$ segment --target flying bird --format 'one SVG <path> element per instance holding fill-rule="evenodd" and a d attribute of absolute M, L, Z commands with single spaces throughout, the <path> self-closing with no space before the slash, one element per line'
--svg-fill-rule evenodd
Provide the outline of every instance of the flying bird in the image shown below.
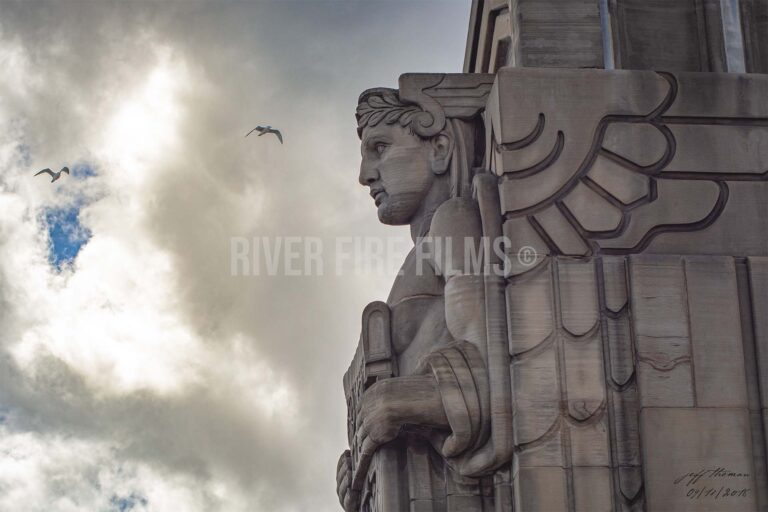
<path fill-rule="evenodd" d="M 65 166 L 59 171 L 54 173 L 51 169 L 47 168 L 38 172 L 33 176 L 37 176 L 41 174 L 46 173 L 52 176 L 51 183 L 57 181 L 61 176 L 62 171 L 68 175 L 70 174 L 69 168 Z"/>
<path fill-rule="evenodd" d="M 282 145 L 283 139 L 281 133 L 278 129 L 275 129 L 268 125 L 269 126 L 258 126 L 246 134 L 245 138 L 246 137 L 255 131 L 258 131 L 260 136 L 271 133 L 275 134 L 279 140 Z"/>

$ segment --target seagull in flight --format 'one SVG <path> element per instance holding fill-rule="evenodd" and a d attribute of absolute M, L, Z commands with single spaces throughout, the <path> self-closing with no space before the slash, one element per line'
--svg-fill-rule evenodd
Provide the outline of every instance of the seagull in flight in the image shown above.
<path fill-rule="evenodd" d="M 59 171 L 54 173 L 51 169 L 47 168 L 38 172 L 33 176 L 37 176 L 44 173 L 49 174 L 52 178 L 51 183 L 57 181 L 61 176 L 62 172 L 66 173 L 67 175 L 71 174 L 69 168 L 65 166 Z"/>
<path fill-rule="evenodd" d="M 278 129 L 275 129 L 268 125 L 269 126 L 258 126 L 246 134 L 245 138 L 246 137 L 255 131 L 258 131 L 260 136 L 271 133 L 276 135 L 282 145 L 283 139 L 281 133 Z"/>

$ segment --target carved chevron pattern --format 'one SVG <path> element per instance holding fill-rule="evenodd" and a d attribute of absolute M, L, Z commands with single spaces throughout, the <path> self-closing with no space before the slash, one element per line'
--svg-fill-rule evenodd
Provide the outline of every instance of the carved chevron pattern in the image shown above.
<path fill-rule="evenodd" d="M 608 467 L 607 484 L 612 490 L 614 510 L 643 510 L 643 493 L 638 435 L 637 396 L 627 294 L 625 261 L 623 257 L 611 257 L 578 261 L 549 257 L 535 270 L 512 279 L 508 288 L 510 323 L 510 346 L 513 402 L 515 413 L 515 457 L 520 468 L 560 466 L 571 504 L 579 491 L 574 472 Z"/>

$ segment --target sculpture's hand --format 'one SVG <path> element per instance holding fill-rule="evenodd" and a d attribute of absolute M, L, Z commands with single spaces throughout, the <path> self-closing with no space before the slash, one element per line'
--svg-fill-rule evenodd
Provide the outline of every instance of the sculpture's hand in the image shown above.
<path fill-rule="evenodd" d="M 342 506 L 346 512 L 355 512 L 359 507 L 359 492 L 351 489 L 352 477 L 352 468 L 350 450 L 345 450 L 340 457 L 337 466 L 337 495 Z"/>
<path fill-rule="evenodd" d="M 364 393 L 358 417 L 358 437 L 361 448 L 360 467 L 366 467 L 376 449 L 383 444 L 395 439 L 404 425 L 414 425 L 442 429 L 450 429 L 443 407 L 441 396 L 434 377 L 427 375 L 388 378 L 375 383 Z"/>

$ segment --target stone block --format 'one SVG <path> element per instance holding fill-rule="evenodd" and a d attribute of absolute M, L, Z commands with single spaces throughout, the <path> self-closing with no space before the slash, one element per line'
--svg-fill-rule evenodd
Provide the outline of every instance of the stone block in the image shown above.
<path fill-rule="evenodd" d="M 509 351 L 513 357 L 532 349 L 554 334 L 554 318 L 551 275 L 549 264 L 544 265 L 548 268 L 540 268 L 508 285 L 506 290 L 508 306 L 507 310 L 509 335 Z"/>
<path fill-rule="evenodd" d="M 604 307 L 615 314 L 627 305 L 628 300 L 626 266 L 626 261 L 625 257 L 606 256 L 602 258 L 603 287 L 605 295 L 604 299 L 605 301 Z"/>
<path fill-rule="evenodd" d="M 747 409 L 709 408 L 645 408 L 641 413 L 641 433 L 643 440 L 643 452 L 645 493 L 648 512 L 748 512 L 756 510 L 756 493 L 751 449 L 749 416 Z"/>
<path fill-rule="evenodd" d="M 720 56 L 716 48 L 710 48 L 707 37 L 707 28 L 703 3 L 696 0 L 621 0 L 615 3 L 614 32 L 618 41 L 617 67 L 628 69 L 660 69 L 682 71 L 711 71 L 724 68 L 720 62 L 714 69 L 710 60 Z"/>
<path fill-rule="evenodd" d="M 612 509 L 612 499 L 611 478 L 610 469 L 606 467 L 573 467 L 572 472 L 573 478 L 574 512 L 610 512 Z"/>
<path fill-rule="evenodd" d="M 700 407 L 747 407 L 747 396 L 736 271 L 733 258 L 727 257 L 685 257 L 684 262 L 692 346 L 696 404 Z"/>
<path fill-rule="evenodd" d="M 748 259 L 749 281 L 752 303 L 752 320 L 754 324 L 754 340 L 757 363 L 757 370 L 762 408 L 768 408 L 768 363 L 768 257 L 752 257 Z"/>
<path fill-rule="evenodd" d="M 515 3 L 517 8 L 516 17 L 518 47 L 514 64 L 527 67 L 554 67 L 591 68 L 603 66 L 603 50 L 599 7 L 596 2 L 589 0 L 573 0 L 566 2 L 559 0 L 519 0 Z"/>
<path fill-rule="evenodd" d="M 592 421 L 582 425 L 569 425 L 570 445 L 570 453 L 571 463 L 575 466 L 610 466 L 609 432 L 607 415 L 602 414 L 598 420 Z"/>
<path fill-rule="evenodd" d="M 631 299 L 638 366 L 638 385 L 642 407 L 658 406 L 673 407 L 690 407 L 694 405 L 694 401 L 685 281 L 685 276 L 681 258 L 674 256 L 655 256 L 633 256 L 630 260 Z"/>
<path fill-rule="evenodd" d="M 577 421 L 586 421 L 605 407 L 605 378 L 601 340 L 598 332 L 594 336 L 573 340 L 564 335 L 562 348 L 564 357 L 566 391 L 568 399 L 568 414 Z"/>
<path fill-rule="evenodd" d="M 595 272 L 595 263 L 591 261 L 575 261 L 562 258 L 557 260 L 558 278 L 557 286 L 559 289 L 562 326 L 567 332 L 574 336 L 582 336 L 595 329 L 598 319 L 597 282 Z"/>
<path fill-rule="evenodd" d="M 524 359 L 513 362 L 511 369 L 511 377 L 513 393 L 513 416 L 515 443 L 517 445 L 533 442 L 539 439 L 552 428 L 559 419 L 560 413 L 560 386 L 556 352 L 552 346 L 540 352 Z"/>
<path fill-rule="evenodd" d="M 515 512 L 565 512 L 569 510 L 568 502 L 567 481 L 566 471 L 559 467 L 542 467 L 538 468 L 520 468 L 515 477 Z"/>

